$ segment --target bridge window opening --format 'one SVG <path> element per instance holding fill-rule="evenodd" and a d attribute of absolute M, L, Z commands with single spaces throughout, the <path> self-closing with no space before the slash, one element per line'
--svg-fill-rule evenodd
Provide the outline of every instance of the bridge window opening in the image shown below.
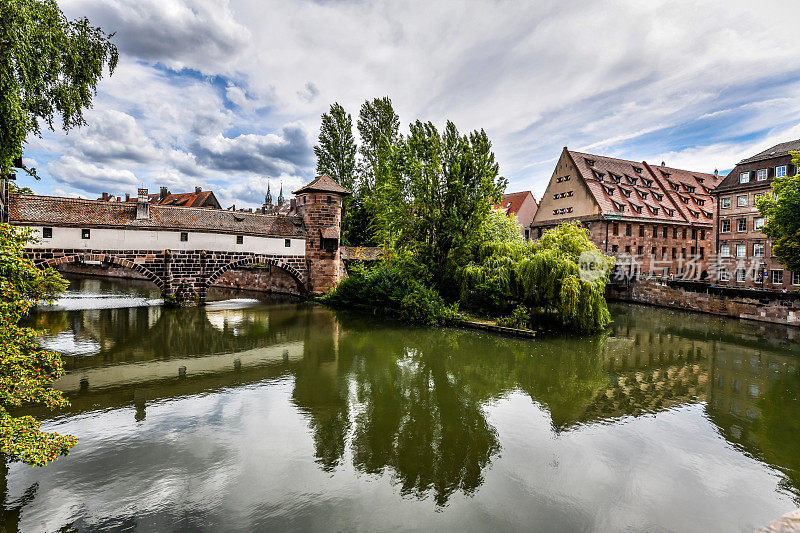
<path fill-rule="evenodd" d="M 53 228 L 51 227 L 44 227 L 42 231 L 42 237 L 46 239 L 52 238 Z"/>
<path fill-rule="evenodd" d="M 90 229 L 82 229 L 81 238 L 84 239 L 90 239 Z"/>
<path fill-rule="evenodd" d="M 237 235 L 236 238 L 236 244 L 243 244 L 243 236 L 241 235 Z"/>
<path fill-rule="evenodd" d="M 285 239 L 285 247 L 291 247 L 291 240 L 289 239 Z"/>
<path fill-rule="evenodd" d="M 329 204 L 333 203 L 332 202 L 332 198 L 329 194 L 326 198 L 326 202 Z"/>
<path fill-rule="evenodd" d="M 180 241 L 183 242 L 187 242 L 188 240 L 188 233 L 186 232 L 181 232 L 180 235 Z"/>

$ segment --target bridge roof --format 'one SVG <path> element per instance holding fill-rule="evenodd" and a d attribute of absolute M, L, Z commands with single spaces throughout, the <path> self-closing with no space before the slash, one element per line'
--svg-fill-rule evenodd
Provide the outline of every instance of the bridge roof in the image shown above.
<path fill-rule="evenodd" d="M 350 195 L 352 192 L 339 184 L 339 183 L 327 174 L 324 174 L 314 179 L 313 181 L 297 190 L 293 191 L 293 195 L 298 193 L 315 191 L 318 192 L 330 192 L 345 195 Z"/>
<path fill-rule="evenodd" d="M 172 230 L 200 231 L 264 236 L 307 237 L 307 231 L 300 217 L 262 214 L 203 208 L 149 205 L 150 218 L 142 220 L 136 218 L 137 207 L 135 202 L 108 202 L 71 198 L 16 194 L 9 197 L 9 219 L 10 223 L 82 227 L 97 227 L 127 229 Z"/>

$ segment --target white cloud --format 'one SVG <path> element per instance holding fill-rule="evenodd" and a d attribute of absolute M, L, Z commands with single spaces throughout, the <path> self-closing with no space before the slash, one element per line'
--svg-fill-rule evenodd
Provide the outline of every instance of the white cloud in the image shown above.
<path fill-rule="evenodd" d="M 56 181 L 87 192 L 96 193 L 117 189 L 129 190 L 136 187 L 139 182 L 131 170 L 100 167 L 80 160 L 71 156 L 63 156 L 56 161 L 47 164 L 48 171 Z"/>

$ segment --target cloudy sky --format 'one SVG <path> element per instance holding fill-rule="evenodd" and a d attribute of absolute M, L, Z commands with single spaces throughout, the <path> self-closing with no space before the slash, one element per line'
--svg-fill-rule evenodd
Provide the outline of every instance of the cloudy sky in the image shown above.
<path fill-rule="evenodd" d="M 462 132 L 483 127 L 489 135 L 510 190 L 531 189 L 539 199 L 562 147 L 708 172 L 729 169 L 740 159 L 780 141 L 800 138 L 800 43 L 795 34 L 796 0 L 668 0 L 568 0 L 429 2 L 380 1 L 188 0 L 63 0 L 60 5 L 69 18 L 84 16 L 114 35 L 122 57 L 117 72 L 102 81 L 86 128 L 29 139 L 25 162 L 37 167 L 43 181 L 19 180 L 40 193 L 97 197 L 103 190 L 120 195 L 142 186 L 155 189 L 165 184 L 175 193 L 199 186 L 215 190 L 223 205 L 252 206 L 261 204 L 268 183 L 291 190 L 314 176 L 314 151 L 321 113 L 337 100 L 355 115 L 364 99 L 390 95 L 405 127 L 417 118 L 439 124 L 452 119 Z"/>

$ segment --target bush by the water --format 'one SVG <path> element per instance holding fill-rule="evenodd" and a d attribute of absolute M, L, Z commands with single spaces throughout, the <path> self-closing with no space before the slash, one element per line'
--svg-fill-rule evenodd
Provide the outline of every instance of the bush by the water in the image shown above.
<path fill-rule="evenodd" d="M 458 303 L 448 305 L 436 291 L 415 280 L 411 280 L 401 267 L 394 264 L 382 264 L 368 269 L 362 264 L 356 264 L 351 267 L 348 277 L 343 280 L 332 290 L 322 297 L 322 301 L 334 305 L 367 305 L 397 312 L 401 318 L 407 322 L 430 325 L 439 325 L 458 317 Z"/>

